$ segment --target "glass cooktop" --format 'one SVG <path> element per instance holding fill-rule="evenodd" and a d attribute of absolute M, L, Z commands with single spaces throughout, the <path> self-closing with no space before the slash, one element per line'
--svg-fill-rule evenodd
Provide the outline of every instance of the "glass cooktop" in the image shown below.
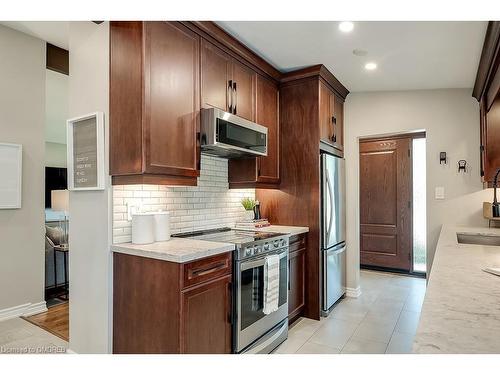
<path fill-rule="evenodd" d="M 223 242 L 237 244 L 244 244 L 267 239 L 283 235 L 282 233 L 270 232 L 261 232 L 241 230 L 236 230 L 228 228 L 219 228 L 221 229 L 216 229 L 183 233 L 172 235 L 172 237 L 187 238 L 219 242 Z"/>

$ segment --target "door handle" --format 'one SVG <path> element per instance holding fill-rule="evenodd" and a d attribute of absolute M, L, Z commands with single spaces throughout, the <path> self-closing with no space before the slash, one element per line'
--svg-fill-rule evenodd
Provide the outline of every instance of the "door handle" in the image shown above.
<path fill-rule="evenodd" d="M 229 112 L 232 113 L 232 80 L 229 80 L 228 85 L 228 100 L 229 106 L 228 104 Z"/>
<path fill-rule="evenodd" d="M 237 89 L 236 82 L 233 82 L 233 87 L 234 97 L 233 112 L 236 116 L 237 113 Z"/>

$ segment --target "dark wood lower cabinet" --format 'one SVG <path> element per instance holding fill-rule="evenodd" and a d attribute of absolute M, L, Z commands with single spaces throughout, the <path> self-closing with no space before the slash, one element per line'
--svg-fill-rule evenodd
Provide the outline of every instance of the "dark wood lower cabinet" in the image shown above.
<path fill-rule="evenodd" d="M 194 287 L 181 292 L 182 306 L 181 319 L 181 329 L 182 353 L 199 354 L 209 353 L 222 354 L 231 353 L 231 274 Z"/>
<path fill-rule="evenodd" d="M 289 289 L 288 300 L 289 322 L 292 322 L 298 318 L 302 314 L 305 304 L 305 268 L 307 244 L 307 239 L 305 234 L 297 236 L 292 236 L 290 240 L 289 267 Z"/>
<path fill-rule="evenodd" d="M 210 257 L 183 264 L 124 254 L 114 253 L 113 353 L 162 353 L 166 354 L 185 353 L 197 354 L 206 353 L 231 353 L 231 338 L 232 254 L 228 253 Z"/>

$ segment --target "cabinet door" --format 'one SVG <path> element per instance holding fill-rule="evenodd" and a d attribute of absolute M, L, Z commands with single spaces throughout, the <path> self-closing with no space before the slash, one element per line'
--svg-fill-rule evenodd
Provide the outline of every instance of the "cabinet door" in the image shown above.
<path fill-rule="evenodd" d="M 485 133 L 485 173 L 484 180 L 492 183 L 496 172 L 500 167 L 500 93 L 499 93 L 489 110 L 486 116 Z"/>
<path fill-rule="evenodd" d="M 181 352 L 192 354 L 223 354 L 231 352 L 231 298 L 232 294 L 231 287 L 231 275 L 226 276 L 182 291 L 181 296 L 181 304 L 182 308 L 181 319 Z"/>
<path fill-rule="evenodd" d="M 232 78 L 233 84 L 232 99 L 233 113 L 250 121 L 255 121 L 255 90 L 256 72 L 233 59 L 232 70 Z"/>
<path fill-rule="evenodd" d="M 331 144 L 333 143 L 333 124 L 334 102 L 334 96 L 331 91 L 324 83 L 320 82 L 319 93 L 319 105 L 320 117 L 319 121 L 320 131 L 320 139 L 327 142 Z"/>
<path fill-rule="evenodd" d="M 289 319 L 292 319 L 299 315 L 302 309 L 305 305 L 305 262 L 306 248 L 300 248 L 300 249 L 290 252 L 289 257 L 289 288 L 288 301 Z"/>
<path fill-rule="evenodd" d="M 145 172 L 155 174 L 162 174 L 178 176 L 199 176 L 199 170 L 199 63 L 199 51 L 200 43 L 199 36 L 180 24 L 173 22 L 146 22 L 145 27 L 145 35 L 144 88 L 145 92 L 144 113 Z"/>
<path fill-rule="evenodd" d="M 232 65 L 230 56 L 225 53 L 217 47 L 210 43 L 202 39 L 201 44 L 201 89 L 202 107 L 215 107 L 227 111 L 229 107 L 229 99 L 232 89 L 229 85 Z"/>
<path fill-rule="evenodd" d="M 342 151 L 344 143 L 344 102 L 340 96 L 334 95 L 334 105 L 333 124 L 334 134 L 333 139 L 333 143 L 334 147 Z"/>
<path fill-rule="evenodd" d="M 261 125 L 266 126 L 268 130 L 268 153 L 266 157 L 259 157 L 257 163 L 258 163 L 257 178 L 259 182 L 270 183 L 279 183 L 280 136 L 279 135 L 279 104 L 278 88 L 276 84 L 261 76 L 257 76 L 256 104 L 256 122 Z"/>

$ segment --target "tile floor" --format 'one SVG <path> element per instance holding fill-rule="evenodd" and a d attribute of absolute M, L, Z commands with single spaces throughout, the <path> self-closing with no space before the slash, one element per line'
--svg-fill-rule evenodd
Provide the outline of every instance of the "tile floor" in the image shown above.
<path fill-rule="evenodd" d="M 52 334 L 20 318 L 8 319 L 0 322 L 0 354 L 20 354 L 65 353 L 68 346 L 67 342 Z"/>
<path fill-rule="evenodd" d="M 425 292 L 425 279 L 362 270 L 360 283 L 362 292 L 360 298 L 346 298 L 340 301 L 328 317 L 317 321 L 301 317 L 290 329 L 289 338 L 274 352 L 284 354 L 298 353 L 307 354 L 335 354 L 339 353 L 354 354 L 411 353 L 413 338 L 416 331 Z"/>

